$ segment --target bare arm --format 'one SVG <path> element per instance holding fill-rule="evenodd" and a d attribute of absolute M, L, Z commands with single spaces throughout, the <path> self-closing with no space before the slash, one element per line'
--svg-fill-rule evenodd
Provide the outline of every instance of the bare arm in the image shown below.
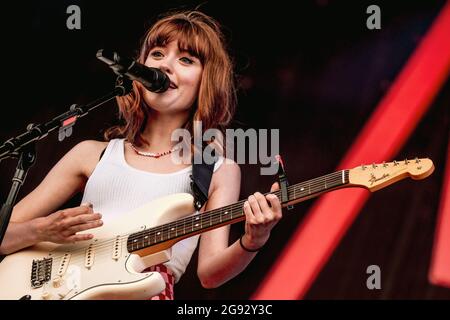
<path fill-rule="evenodd" d="M 74 147 L 54 166 L 37 188 L 16 204 L 13 210 L 10 223 L 0 249 L 0 254 L 8 254 L 42 241 L 50 241 L 62 243 L 89 239 L 89 235 L 76 235 L 75 233 L 82 230 L 86 227 L 98 226 L 100 215 L 94 215 L 91 208 L 87 206 L 55 211 L 78 192 L 83 190 L 86 181 L 98 161 L 99 156 L 106 143 L 91 141 L 84 141 Z"/>
<path fill-rule="evenodd" d="M 197 272 L 202 285 L 206 288 L 212 288 L 217 287 L 234 277 L 244 270 L 256 255 L 256 252 L 250 252 L 243 250 L 238 240 L 228 247 L 229 225 L 202 234 L 200 242 L 198 267 Z M 276 196 L 270 196 L 265 197 L 260 193 L 256 193 L 250 196 L 244 208 L 246 219 L 245 234 L 243 238 L 244 245 L 251 250 L 261 247 L 267 240 L 273 227 L 281 217 L 281 206 Z M 231 204 L 238 200 L 240 189 L 240 170 L 237 164 L 229 164 L 226 161 L 214 175 L 211 184 L 211 189 L 209 199 L 206 205 L 206 211 Z M 277 185 L 273 184 L 271 191 L 277 190 Z"/>

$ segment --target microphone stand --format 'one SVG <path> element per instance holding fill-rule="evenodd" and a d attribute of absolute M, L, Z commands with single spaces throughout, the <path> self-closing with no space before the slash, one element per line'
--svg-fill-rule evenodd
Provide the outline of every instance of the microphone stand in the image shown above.
<path fill-rule="evenodd" d="M 61 141 L 72 134 L 73 127 L 77 119 L 83 117 L 94 109 L 118 96 L 122 96 L 131 92 L 132 84 L 131 80 L 119 75 L 116 80 L 115 87 L 113 91 L 83 106 L 73 104 L 70 108 L 70 110 L 43 124 L 28 124 L 27 131 L 4 142 L 0 147 L 0 162 L 7 158 L 18 158 L 18 162 L 14 176 L 12 179 L 12 185 L 8 196 L 6 202 L 2 205 L 0 213 L 0 246 L 3 240 L 19 190 L 26 178 L 29 168 L 35 163 L 36 157 L 36 150 L 35 145 L 37 141 L 42 139 L 54 130 L 59 129 L 58 139 Z"/>

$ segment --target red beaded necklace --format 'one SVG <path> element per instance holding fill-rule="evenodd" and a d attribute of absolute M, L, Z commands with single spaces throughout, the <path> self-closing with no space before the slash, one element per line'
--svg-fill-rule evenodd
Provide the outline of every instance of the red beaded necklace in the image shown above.
<path fill-rule="evenodd" d="M 150 152 L 146 152 L 138 150 L 131 142 L 131 146 L 134 151 L 138 154 L 142 156 L 150 157 L 155 158 L 159 158 L 163 156 L 167 155 L 175 151 L 180 149 L 182 147 L 178 146 L 171 149 L 171 150 L 160 153 L 158 152 L 154 153 Z"/>

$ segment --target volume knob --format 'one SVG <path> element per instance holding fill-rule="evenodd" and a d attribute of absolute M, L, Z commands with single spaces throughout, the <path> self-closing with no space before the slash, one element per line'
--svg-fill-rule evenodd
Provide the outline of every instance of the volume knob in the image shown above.
<path fill-rule="evenodd" d="M 51 298 L 51 294 L 48 292 L 44 292 L 41 297 L 43 298 L 41 299 L 48 300 Z"/>
<path fill-rule="evenodd" d="M 53 281 L 53 287 L 56 288 L 60 287 L 62 283 L 62 278 L 59 276 L 58 276 L 54 278 Z"/>

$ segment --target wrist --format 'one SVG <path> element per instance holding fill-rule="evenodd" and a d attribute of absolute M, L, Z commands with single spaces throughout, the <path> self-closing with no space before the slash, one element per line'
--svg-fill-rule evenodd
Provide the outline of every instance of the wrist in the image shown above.
<path fill-rule="evenodd" d="M 265 243 L 261 244 L 258 244 L 250 240 L 249 241 L 245 234 L 244 234 L 240 237 L 239 242 L 241 247 L 244 251 L 251 252 L 257 252 L 263 248 Z M 243 239 L 246 238 L 245 240 Z"/>
<path fill-rule="evenodd" d="M 38 217 L 40 218 L 36 218 L 29 221 L 27 226 L 25 227 L 28 229 L 29 233 L 30 241 L 34 243 L 37 243 L 45 241 L 44 236 L 42 230 L 41 222 L 44 218 L 42 217 Z"/>

